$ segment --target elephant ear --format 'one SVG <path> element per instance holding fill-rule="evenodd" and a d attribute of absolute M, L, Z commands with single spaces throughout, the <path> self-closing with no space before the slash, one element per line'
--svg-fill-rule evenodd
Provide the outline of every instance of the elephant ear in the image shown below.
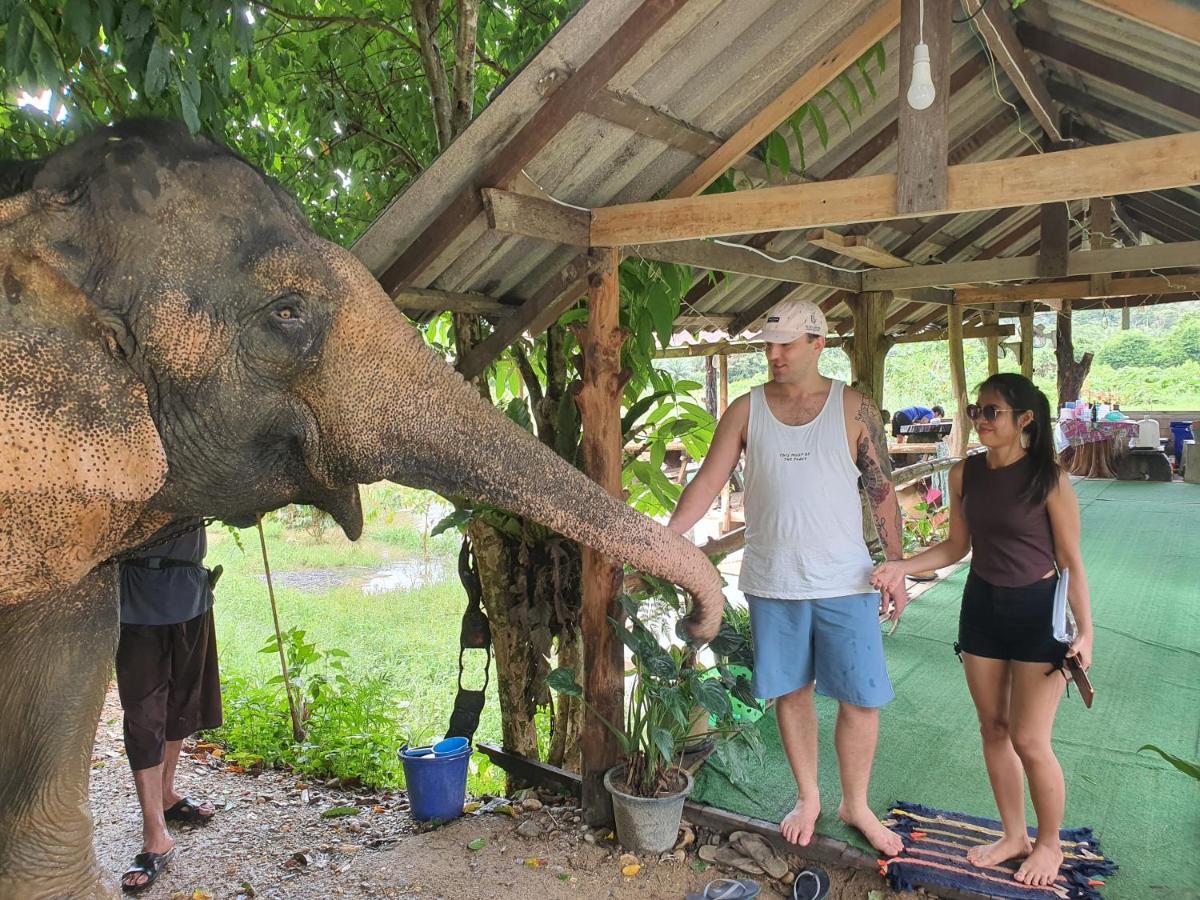
<path fill-rule="evenodd" d="M 120 547 L 121 540 L 163 482 L 168 468 L 164 451 L 149 411 L 145 387 L 120 357 L 119 340 L 80 291 L 35 257 L 0 250 L 0 570 L 7 578 L 0 586 L 0 601 L 35 591 L 72 584 Z"/>

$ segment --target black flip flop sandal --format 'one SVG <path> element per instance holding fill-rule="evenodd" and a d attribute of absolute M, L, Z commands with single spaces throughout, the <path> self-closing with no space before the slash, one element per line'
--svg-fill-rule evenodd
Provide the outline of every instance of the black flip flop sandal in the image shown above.
<path fill-rule="evenodd" d="M 830 879 L 826 872 L 816 867 L 809 867 L 798 872 L 793 883 L 793 900 L 823 900 L 827 897 L 830 886 Z"/>
<path fill-rule="evenodd" d="M 215 816 L 215 806 L 212 813 L 205 815 L 200 810 L 204 805 L 204 801 L 198 801 L 188 798 L 183 798 L 170 808 L 164 811 L 164 819 L 168 821 L 177 821 L 193 825 L 207 825 Z"/>
<path fill-rule="evenodd" d="M 132 866 L 122 875 L 122 890 L 126 893 L 136 894 L 146 890 L 152 886 L 171 860 L 175 852 L 173 847 L 165 853 L 161 854 L 145 851 L 135 855 Z M 143 874 L 147 875 L 147 880 L 139 884 L 127 884 L 125 879 L 134 874 Z"/>

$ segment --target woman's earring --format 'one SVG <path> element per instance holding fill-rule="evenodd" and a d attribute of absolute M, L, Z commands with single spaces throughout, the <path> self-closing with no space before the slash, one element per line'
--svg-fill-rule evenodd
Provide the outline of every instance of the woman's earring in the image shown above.
<path fill-rule="evenodd" d="M 1023 449 L 1028 449 L 1031 442 L 1030 434 L 1026 431 L 1022 430 L 1020 437 L 1020 444 Z"/>

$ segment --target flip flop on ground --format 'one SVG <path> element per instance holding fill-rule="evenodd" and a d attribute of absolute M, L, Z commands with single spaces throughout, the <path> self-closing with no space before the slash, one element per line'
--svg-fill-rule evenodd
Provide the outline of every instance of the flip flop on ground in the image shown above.
<path fill-rule="evenodd" d="M 823 900 L 829 894 L 830 880 L 826 872 L 816 867 L 809 867 L 798 872 L 793 883 L 793 900 Z"/>
<path fill-rule="evenodd" d="M 685 900 L 749 900 L 759 895 L 761 888 L 756 882 L 750 879 L 715 879 L 707 884 L 702 894 L 687 894 Z"/>
<path fill-rule="evenodd" d="M 183 798 L 168 809 L 164 811 L 164 818 L 168 821 L 178 821 L 186 824 L 197 825 L 206 825 L 214 818 L 216 808 L 206 801 L 198 801 L 188 798 Z M 202 811 L 206 807 L 210 810 L 206 813 Z"/>
<path fill-rule="evenodd" d="M 161 854 L 145 851 L 137 854 L 134 858 L 133 863 L 127 871 L 122 875 L 122 890 L 127 893 L 139 893 L 151 887 L 168 864 L 175 853 L 175 847 Z M 139 883 L 130 881 L 131 876 L 146 875 L 146 880 Z"/>

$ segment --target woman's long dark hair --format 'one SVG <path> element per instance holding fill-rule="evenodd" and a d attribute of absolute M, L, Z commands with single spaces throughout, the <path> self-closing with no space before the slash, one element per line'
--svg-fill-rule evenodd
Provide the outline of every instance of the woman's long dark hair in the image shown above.
<path fill-rule="evenodd" d="M 1027 452 L 1033 464 L 1030 478 L 1020 498 L 1035 505 L 1042 504 L 1058 482 L 1060 473 L 1053 441 L 1050 406 L 1046 395 L 1024 376 L 1014 373 L 1000 373 L 990 377 L 978 386 L 977 391 L 991 390 L 1000 395 L 1014 411 L 1031 411 L 1035 418 L 1022 430 L 1029 440 Z M 1013 412 L 1014 417 L 1019 416 L 1019 412 Z"/>

